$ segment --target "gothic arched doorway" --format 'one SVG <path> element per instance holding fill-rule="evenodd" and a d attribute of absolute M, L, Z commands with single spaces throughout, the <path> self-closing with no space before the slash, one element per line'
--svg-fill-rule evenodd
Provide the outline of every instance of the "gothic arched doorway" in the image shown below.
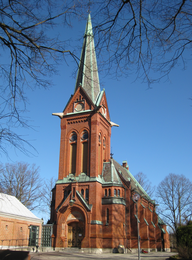
<path fill-rule="evenodd" d="M 67 219 L 68 229 L 67 242 L 68 240 L 68 247 L 81 247 L 81 243 L 85 235 L 85 221 L 83 213 L 78 210 L 73 210 L 69 215 Z"/>

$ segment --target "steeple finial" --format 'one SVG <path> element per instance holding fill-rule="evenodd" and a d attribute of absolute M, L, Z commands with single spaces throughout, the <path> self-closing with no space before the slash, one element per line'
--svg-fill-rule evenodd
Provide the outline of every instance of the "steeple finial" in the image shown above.
<path fill-rule="evenodd" d="M 114 155 L 112 152 L 112 146 L 111 149 L 110 158 L 113 159 L 113 155 Z"/>
<path fill-rule="evenodd" d="M 93 33 L 90 13 L 89 12 L 85 31 L 84 38 L 84 39 L 78 71 L 77 76 L 75 90 L 76 91 L 78 87 L 82 84 L 82 86 L 89 96 L 95 105 L 95 103 L 97 98 L 99 93 L 100 93 L 100 86 L 98 72 L 97 66 L 97 62 L 95 50 Z"/>
<path fill-rule="evenodd" d="M 90 9 L 92 2 L 89 0 L 88 7 L 88 11 L 86 11 L 90 14 L 91 13 Z"/>

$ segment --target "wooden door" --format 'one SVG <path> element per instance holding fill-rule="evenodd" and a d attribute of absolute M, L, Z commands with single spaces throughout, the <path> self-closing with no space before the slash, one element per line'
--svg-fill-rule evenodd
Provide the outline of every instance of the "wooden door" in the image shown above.
<path fill-rule="evenodd" d="M 81 242 L 84 236 L 84 223 L 82 222 L 75 222 L 68 225 L 68 247 L 81 247 Z"/>

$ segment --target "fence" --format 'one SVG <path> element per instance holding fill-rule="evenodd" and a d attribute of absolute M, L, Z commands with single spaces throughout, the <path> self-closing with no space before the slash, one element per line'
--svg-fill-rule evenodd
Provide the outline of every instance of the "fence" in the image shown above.
<path fill-rule="evenodd" d="M 1 239 L 0 242 L 0 249 L 19 248 L 25 248 L 31 246 L 31 245 L 29 245 L 29 238 L 25 239 Z M 33 245 L 32 246 L 37 247 L 41 245 L 41 238 L 39 238 L 37 242 L 39 242 L 35 245 Z"/>

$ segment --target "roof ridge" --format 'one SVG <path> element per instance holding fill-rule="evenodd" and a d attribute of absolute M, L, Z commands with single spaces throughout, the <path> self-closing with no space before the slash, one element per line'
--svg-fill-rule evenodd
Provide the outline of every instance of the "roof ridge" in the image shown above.
<path fill-rule="evenodd" d="M 121 165 L 115 160 L 114 160 L 117 164 L 127 172 L 128 176 L 131 176 L 129 177 L 133 180 L 131 181 L 134 181 L 136 187 L 138 187 L 143 194 L 144 192 L 144 194 L 147 198 L 147 199 L 151 200 L 150 196 L 147 194 L 147 193 L 139 183 L 136 179 L 131 173 L 130 171 Z"/>

